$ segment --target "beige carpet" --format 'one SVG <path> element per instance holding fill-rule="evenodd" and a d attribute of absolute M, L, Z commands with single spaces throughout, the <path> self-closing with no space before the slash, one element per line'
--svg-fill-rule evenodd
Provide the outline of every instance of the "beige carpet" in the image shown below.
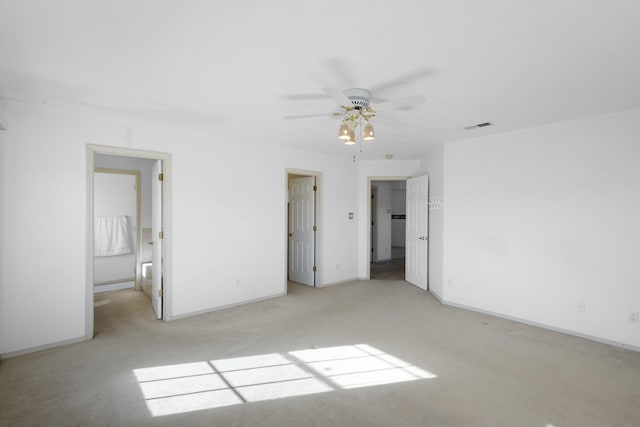
<path fill-rule="evenodd" d="M 398 280 L 405 280 L 405 257 L 400 257 L 387 261 L 370 263 L 370 280 L 385 280 L 389 281 Z"/>
<path fill-rule="evenodd" d="M 404 282 L 376 280 L 317 289 L 291 284 L 289 296 L 168 323 L 155 320 L 145 294 L 129 290 L 96 295 L 96 338 L 91 341 L 6 360 L 0 364 L 0 425 L 5 426 L 373 426 L 475 425 L 580 426 L 640 425 L 640 354 L 577 338 L 439 304 L 432 296 Z"/>

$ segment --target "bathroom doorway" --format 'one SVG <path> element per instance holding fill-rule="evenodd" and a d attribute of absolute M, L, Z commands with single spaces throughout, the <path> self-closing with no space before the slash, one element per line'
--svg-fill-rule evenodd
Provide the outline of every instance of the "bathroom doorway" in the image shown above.
<path fill-rule="evenodd" d="M 170 213 L 169 184 L 170 158 L 169 154 L 100 146 L 88 146 L 88 229 L 89 247 L 87 270 L 87 338 L 93 337 L 95 330 L 96 315 L 100 313 L 102 322 L 105 313 L 123 313 L 113 308 L 104 309 L 104 305 L 119 303 L 124 307 L 141 306 L 139 301 L 147 301 L 147 307 L 154 312 L 158 319 L 170 320 L 171 314 L 169 310 L 170 286 L 168 271 L 170 264 L 170 234 L 167 226 Z M 124 300 L 138 299 L 138 304 L 128 305 Z"/>
<path fill-rule="evenodd" d="M 142 261 L 145 248 L 141 240 L 142 231 L 141 227 L 142 193 L 141 177 L 145 169 L 144 165 L 127 164 L 128 167 L 140 166 L 136 169 L 109 168 L 96 166 L 94 170 L 94 293 L 100 293 L 123 289 L 133 289 L 140 290 L 142 286 Z M 106 164 L 123 166 L 123 162 L 113 161 L 123 159 L 113 156 L 97 155 L 95 164 L 102 166 Z"/>

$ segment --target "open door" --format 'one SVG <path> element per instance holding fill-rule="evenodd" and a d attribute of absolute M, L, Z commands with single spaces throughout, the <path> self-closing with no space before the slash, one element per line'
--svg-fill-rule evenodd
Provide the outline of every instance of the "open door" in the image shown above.
<path fill-rule="evenodd" d="M 315 286 L 315 176 L 290 179 L 289 228 L 289 280 L 310 286 Z"/>
<path fill-rule="evenodd" d="M 163 273 L 163 240 L 162 195 L 163 185 L 162 164 L 162 160 L 157 160 L 153 166 L 152 171 L 152 243 L 153 247 L 152 252 L 152 279 L 151 302 L 158 319 L 162 319 L 163 295 L 162 287 Z"/>
<path fill-rule="evenodd" d="M 378 245 L 377 239 L 379 234 L 376 232 L 377 222 L 377 188 L 372 186 L 371 189 L 371 230 L 370 235 L 371 247 L 371 251 L 370 262 L 374 262 L 377 261 L 378 255 L 377 257 L 378 251 L 377 249 Z"/>
<path fill-rule="evenodd" d="M 406 186 L 406 257 L 405 276 L 407 281 L 425 290 L 429 289 L 428 288 L 428 176 L 423 176 L 408 179 Z"/>

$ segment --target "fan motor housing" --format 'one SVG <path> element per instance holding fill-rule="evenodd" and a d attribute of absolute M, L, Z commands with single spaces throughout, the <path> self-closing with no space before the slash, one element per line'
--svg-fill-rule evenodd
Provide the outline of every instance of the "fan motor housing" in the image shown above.
<path fill-rule="evenodd" d="M 347 89 L 342 92 L 346 95 L 356 108 L 368 108 L 371 96 L 370 91 L 365 89 L 359 88 L 350 88 L 352 89 Z"/>

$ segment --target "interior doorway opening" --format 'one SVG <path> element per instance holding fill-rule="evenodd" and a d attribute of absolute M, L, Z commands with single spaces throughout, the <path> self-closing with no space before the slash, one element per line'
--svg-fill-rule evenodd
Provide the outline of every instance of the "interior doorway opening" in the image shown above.
<path fill-rule="evenodd" d="M 371 180 L 370 185 L 371 202 L 370 207 L 370 239 L 371 247 L 369 279 L 396 280 L 405 280 L 406 212 L 406 180 Z"/>
<path fill-rule="evenodd" d="M 168 228 L 170 212 L 170 154 L 103 146 L 88 145 L 87 150 L 87 248 L 86 337 L 90 339 L 94 336 L 96 324 L 96 308 L 107 304 L 126 301 L 124 297 L 116 297 L 112 292 L 133 293 L 147 300 L 158 319 L 171 320 L 170 301 L 171 294 L 169 270 L 170 262 L 170 234 Z M 116 316 L 123 311 L 100 308 L 101 312 L 112 312 Z"/>
<path fill-rule="evenodd" d="M 143 222 L 150 213 L 146 203 L 148 198 L 146 184 L 143 189 L 143 182 L 147 180 L 144 161 L 134 163 L 125 158 L 117 156 L 96 155 L 94 171 L 94 249 L 93 255 L 94 271 L 94 294 L 123 289 L 143 289 L 143 261 L 150 261 L 146 248 L 142 242 L 145 228 Z"/>

